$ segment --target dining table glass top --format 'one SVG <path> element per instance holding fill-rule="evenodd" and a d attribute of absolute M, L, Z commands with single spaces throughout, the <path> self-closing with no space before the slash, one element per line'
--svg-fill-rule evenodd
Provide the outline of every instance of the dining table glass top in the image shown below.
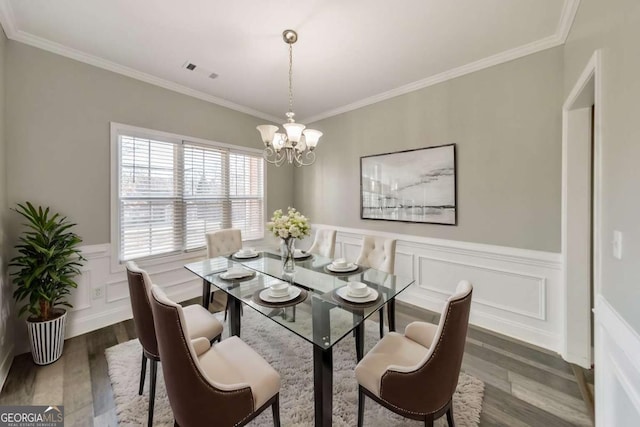
<path fill-rule="evenodd" d="M 379 309 L 414 282 L 410 277 L 390 274 L 370 268 L 360 267 L 353 272 L 333 273 L 326 268 L 333 259 L 311 254 L 305 259 L 297 260 L 294 274 L 283 273 L 280 256 L 276 252 L 264 251 L 254 258 L 246 259 L 237 259 L 233 256 L 207 259 L 185 265 L 185 268 L 254 310 L 298 335 L 309 342 L 324 349 L 330 348 L 357 327 L 368 317 Z M 281 281 L 285 281 L 302 290 L 301 296 L 293 301 L 280 304 L 268 303 L 259 297 L 260 292 Z M 375 300 L 364 303 L 348 301 L 338 294 L 345 294 L 340 290 L 353 281 L 361 282 L 379 294 Z M 230 268 L 240 265 L 256 273 L 250 277 L 236 280 L 226 280 L 219 276 Z"/>

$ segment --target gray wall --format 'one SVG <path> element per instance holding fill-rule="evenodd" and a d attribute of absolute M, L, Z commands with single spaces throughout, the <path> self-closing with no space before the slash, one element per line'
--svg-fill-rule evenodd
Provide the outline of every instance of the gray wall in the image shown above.
<path fill-rule="evenodd" d="M 110 138 L 109 124 L 112 121 L 247 147 L 261 148 L 262 143 L 255 127 L 264 120 L 221 107 L 12 41 L 8 41 L 6 60 L 8 84 L 6 90 L 7 109 L 6 116 L 7 157 L 11 159 L 7 166 L 9 206 L 27 200 L 50 207 L 67 215 L 78 224 L 77 230 L 86 244 L 108 243 L 110 239 Z M 268 212 L 292 204 L 292 168 L 267 167 L 267 190 Z M 12 224 L 19 222 L 15 215 L 11 215 Z"/>
<path fill-rule="evenodd" d="M 638 164 L 640 157 L 640 56 L 638 48 L 640 37 L 640 3 L 635 0 L 582 0 L 564 51 L 565 65 L 565 96 L 569 93 L 595 50 L 602 49 L 602 130 L 602 219 L 602 245 L 600 249 L 603 256 L 602 287 L 603 295 L 636 331 L 640 332 L 640 287 L 638 283 L 640 276 L 640 199 L 639 195 L 640 171 Z M 611 241 L 614 229 L 623 232 L 623 260 L 617 260 L 612 257 Z"/>
<path fill-rule="evenodd" d="M 563 50 L 559 47 L 529 56 L 317 122 L 312 126 L 325 132 L 317 149 L 318 160 L 314 166 L 302 168 L 295 172 L 294 200 L 296 206 L 316 223 L 389 231 L 407 234 L 556 252 L 560 251 L 561 173 L 561 112 L 563 85 Z M 359 156 L 437 145 L 457 143 L 458 211 L 458 227 L 366 220 L 360 220 L 359 181 Z"/>
<path fill-rule="evenodd" d="M 5 120 L 4 121 L 5 101 L 5 89 L 6 37 L 0 27 L 0 367 L 7 357 L 13 357 L 8 353 L 12 351 L 13 339 L 13 329 L 11 326 L 13 322 L 12 314 L 13 308 L 12 290 L 7 275 L 7 265 L 9 257 L 9 249 L 8 240 L 6 235 L 7 225 L 7 202 L 6 157 Z M 0 372 L 0 385 L 4 379 Z"/>

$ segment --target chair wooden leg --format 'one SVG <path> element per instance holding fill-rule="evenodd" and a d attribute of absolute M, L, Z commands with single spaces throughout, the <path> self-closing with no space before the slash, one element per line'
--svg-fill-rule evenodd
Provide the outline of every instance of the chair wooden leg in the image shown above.
<path fill-rule="evenodd" d="M 276 396 L 275 400 L 272 405 L 272 409 L 273 417 L 274 427 L 280 427 L 281 425 L 280 421 L 279 400 L 279 392 Z"/>
<path fill-rule="evenodd" d="M 379 328 L 380 338 L 383 338 L 384 336 L 384 307 L 381 307 L 379 310 Z"/>
<path fill-rule="evenodd" d="M 149 402 L 148 425 L 148 427 L 152 427 L 153 423 L 154 408 L 155 398 L 156 385 L 157 369 L 157 360 L 152 359 L 150 369 L 150 383 Z"/>
<path fill-rule="evenodd" d="M 365 406 L 365 395 L 363 391 L 361 386 L 359 386 L 358 403 L 358 409 L 357 422 L 358 427 L 363 427 L 364 412 Z"/>
<path fill-rule="evenodd" d="M 425 427 L 432 427 L 434 426 L 434 422 L 432 414 L 431 416 L 429 416 L 425 417 Z"/>
<path fill-rule="evenodd" d="M 449 407 L 446 413 L 447 421 L 449 427 L 455 427 L 455 425 L 453 415 L 453 406 L 451 402 L 449 405 Z"/>
<path fill-rule="evenodd" d="M 146 373 L 147 359 L 143 350 L 142 354 L 141 369 L 140 379 L 139 390 L 139 395 L 142 395 L 143 391 Z"/>

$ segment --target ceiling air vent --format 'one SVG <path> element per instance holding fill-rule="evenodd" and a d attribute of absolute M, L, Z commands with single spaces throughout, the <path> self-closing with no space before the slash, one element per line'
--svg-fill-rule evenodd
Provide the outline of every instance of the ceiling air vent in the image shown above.
<path fill-rule="evenodd" d="M 213 72 L 210 70 L 201 66 L 199 66 L 192 62 L 188 61 L 186 61 L 181 67 L 187 70 L 192 71 L 207 77 L 211 79 L 216 79 L 218 76 L 218 74 Z"/>

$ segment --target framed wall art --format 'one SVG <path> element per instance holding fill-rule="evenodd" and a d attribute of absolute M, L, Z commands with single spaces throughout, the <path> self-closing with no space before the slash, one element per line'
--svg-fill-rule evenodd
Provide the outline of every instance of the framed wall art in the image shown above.
<path fill-rule="evenodd" d="M 455 144 L 445 145 L 360 157 L 361 183 L 361 218 L 366 219 L 456 225 L 457 219 L 456 155 Z"/>

